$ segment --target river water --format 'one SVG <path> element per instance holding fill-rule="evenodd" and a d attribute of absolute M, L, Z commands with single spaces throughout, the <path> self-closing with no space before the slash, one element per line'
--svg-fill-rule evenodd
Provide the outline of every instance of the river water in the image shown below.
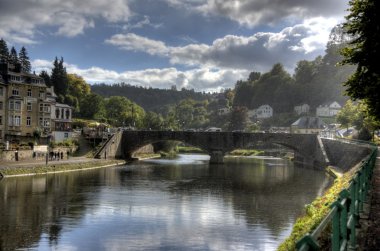
<path fill-rule="evenodd" d="M 208 155 L 180 155 L 176 160 L 146 160 L 123 166 L 42 176 L 7 178 L 0 181 L 0 250 L 159 250 L 274 250 L 289 235 L 296 218 L 303 212 L 304 205 L 310 202 L 328 186 L 329 180 L 323 172 L 319 171 L 294 167 L 291 162 L 276 158 L 228 158 L 224 165 L 208 165 Z"/>

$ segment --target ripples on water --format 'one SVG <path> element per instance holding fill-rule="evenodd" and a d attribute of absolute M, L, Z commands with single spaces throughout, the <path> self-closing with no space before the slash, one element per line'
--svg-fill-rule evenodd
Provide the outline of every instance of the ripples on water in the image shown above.
<path fill-rule="evenodd" d="M 208 165 L 208 155 L 181 155 L 174 160 L 150 159 L 126 166 L 54 175 L 3 179 L 0 183 L 0 250 L 30 249 L 35 250 L 274 250 L 289 233 L 295 220 L 302 212 L 304 205 L 311 202 L 325 187 L 328 181 L 323 172 L 307 169 L 296 168 L 288 161 L 276 158 L 227 158 L 224 165 Z"/>

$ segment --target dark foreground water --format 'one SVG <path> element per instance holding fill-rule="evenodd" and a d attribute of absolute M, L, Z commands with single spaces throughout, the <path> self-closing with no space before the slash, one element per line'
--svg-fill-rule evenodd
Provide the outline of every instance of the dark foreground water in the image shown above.
<path fill-rule="evenodd" d="M 229 159 L 225 165 L 211 166 L 207 164 L 209 156 L 199 155 L 181 155 L 177 160 L 148 160 L 126 166 L 44 176 L 9 178 L 0 181 L 0 250 L 143 250 L 274 250 L 289 233 L 295 220 L 302 212 L 304 205 L 310 202 L 327 187 L 328 181 L 323 172 L 307 169 L 296 168 L 289 162 L 279 159 L 239 159 L 235 158 Z"/>

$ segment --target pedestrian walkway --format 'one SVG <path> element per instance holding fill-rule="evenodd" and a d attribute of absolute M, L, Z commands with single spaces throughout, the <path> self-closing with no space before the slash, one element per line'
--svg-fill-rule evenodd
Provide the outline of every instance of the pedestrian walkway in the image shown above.
<path fill-rule="evenodd" d="M 367 225 L 368 223 L 368 227 L 363 239 L 363 243 L 359 250 L 368 251 L 376 251 L 380 250 L 380 150 L 376 160 L 376 165 L 374 171 L 372 179 L 372 190 L 371 195 L 369 215 Z"/>
<path fill-rule="evenodd" d="M 38 160 L 32 160 L 12 161 L 0 162 L 0 170 L 5 168 L 16 167 L 28 167 L 33 168 L 31 167 L 46 165 L 46 160 L 42 160 L 40 159 Z M 48 164 L 50 165 L 54 164 L 55 165 L 70 163 L 84 163 L 100 161 L 101 160 L 91 158 L 81 157 L 70 157 L 69 159 L 65 159 L 50 161 L 49 159 Z"/>

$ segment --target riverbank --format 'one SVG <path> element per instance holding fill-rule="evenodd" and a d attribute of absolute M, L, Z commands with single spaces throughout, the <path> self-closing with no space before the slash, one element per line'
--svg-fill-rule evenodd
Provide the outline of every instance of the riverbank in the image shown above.
<path fill-rule="evenodd" d="M 123 160 L 107 160 L 86 158 L 80 157 L 82 158 L 73 158 L 66 160 L 55 161 L 51 161 L 47 163 L 42 161 L 26 162 L 10 162 L 0 163 L 0 177 L 11 177 L 24 176 L 46 174 L 66 172 L 92 169 L 118 165 L 122 165 L 127 162 Z"/>

